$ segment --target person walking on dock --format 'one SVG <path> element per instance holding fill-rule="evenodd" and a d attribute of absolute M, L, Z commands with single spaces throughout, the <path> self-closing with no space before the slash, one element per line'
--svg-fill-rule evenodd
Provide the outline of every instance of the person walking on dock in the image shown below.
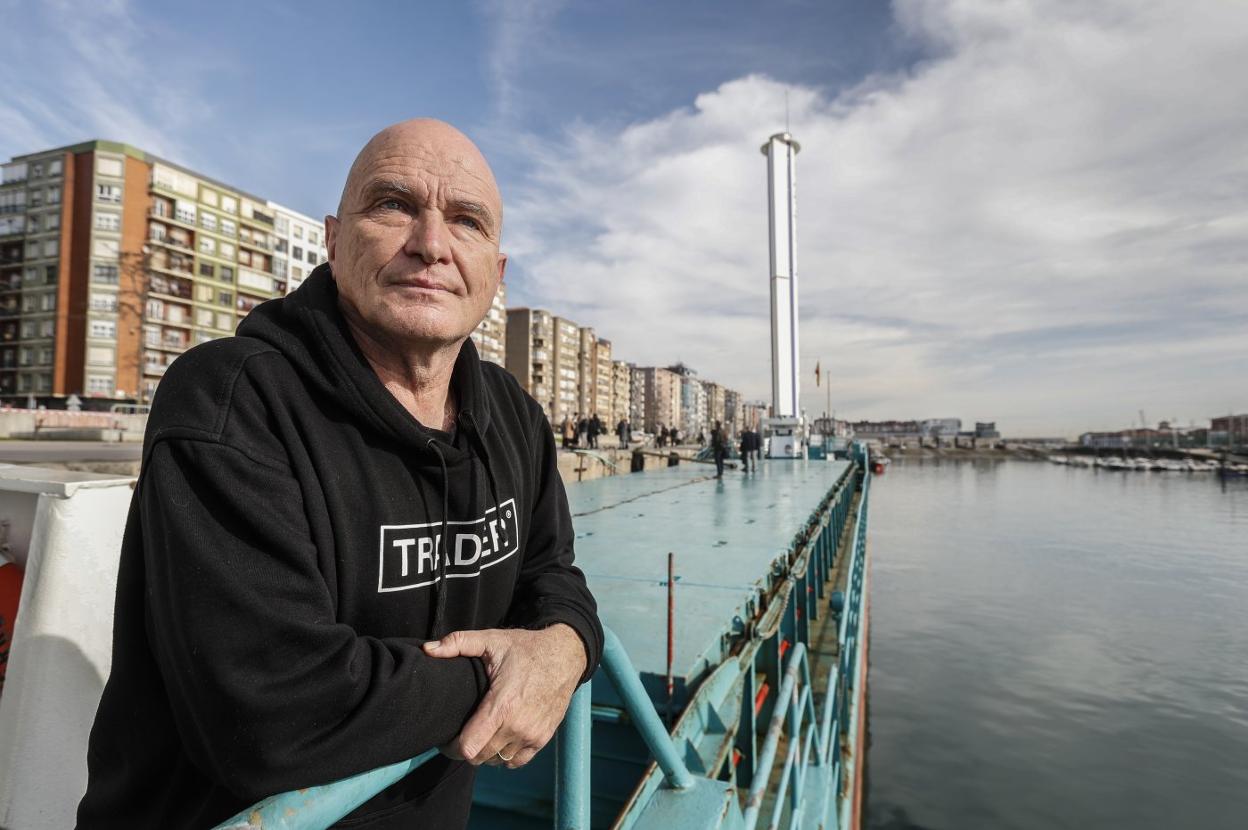
<path fill-rule="evenodd" d="M 366 144 L 350 168 L 336 215 L 325 217 L 328 258 L 291 294 L 256 307 L 232 336 L 195 346 L 170 365 L 150 414 L 144 454 L 120 553 L 111 669 L 89 738 L 86 791 L 76 812 L 78 829 L 213 827 L 273 795 L 350 777 L 439 749 L 440 753 L 350 813 L 343 823 L 373 829 L 466 827 L 478 765 L 524 766 L 553 737 L 576 687 L 594 674 L 605 644 L 595 602 L 574 559 L 574 530 L 546 411 L 503 368 L 481 360 L 470 336 L 487 314 L 504 275 L 501 197 L 487 163 L 470 139 L 444 122 L 422 119 L 386 127 Z"/>
<path fill-rule="evenodd" d="M 605 432 L 604 426 L 597 412 L 595 412 L 590 420 L 588 428 L 589 438 L 589 446 L 594 449 L 598 449 L 598 436 Z"/>
<path fill-rule="evenodd" d="M 727 453 L 727 439 L 721 426 L 721 422 L 717 420 L 714 424 L 710 437 L 712 454 L 715 462 L 717 472 L 715 478 L 722 478 L 725 464 L 725 460 Z"/>
<path fill-rule="evenodd" d="M 616 430 L 617 436 L 619 440 L 619 449 L 628 449 L 628 441 L 631 430 L 627 420 L 621 418 L 617 425 Z"/>
<path fill-rule="evenodd" d="M 742 462 L 742 471 L 747 474 L 750 470 L 750 458 L 751 452 L 749 446 L 749 441 L 750 431 L 748 427 L 741 432 L 739 438 L 738 449 Z"/>
<path fill-rule="evenodd" d="M 575 439 L 575 429 L 573 420 L 567 415 L 565 415 L 561 424 L 562 449 L 570 449 Z"/>

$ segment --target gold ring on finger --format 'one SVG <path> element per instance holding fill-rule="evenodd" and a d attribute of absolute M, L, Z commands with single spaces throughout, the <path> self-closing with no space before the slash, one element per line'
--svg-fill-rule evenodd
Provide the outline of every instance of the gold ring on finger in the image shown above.
<path fill-rule="evenodd" d="M 510 756 L 503 755 L 502 751 L 500 750 L 496 752 L 497 756 L 505 762 L 511 762 L 515 756 L 514 755 Z"/>

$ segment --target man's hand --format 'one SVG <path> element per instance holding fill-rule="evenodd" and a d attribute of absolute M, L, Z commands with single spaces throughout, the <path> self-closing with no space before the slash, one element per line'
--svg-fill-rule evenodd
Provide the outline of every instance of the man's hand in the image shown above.
<path fill-rule="evenodd" d="M 584 643 L 571 627 L 560 623 L 543 630 L 501 629 L 453 632 L 424 646 L 427 655 L 440 658 L 464 656 L 482 658 L 491 685 L 488 691 L 458 737 L 440 750 L 449 757 L 474 764 L 505 764 L 512 769 L 523 766 L 550 740 L 563 718 L 574 690 L 587 665 Z"/>

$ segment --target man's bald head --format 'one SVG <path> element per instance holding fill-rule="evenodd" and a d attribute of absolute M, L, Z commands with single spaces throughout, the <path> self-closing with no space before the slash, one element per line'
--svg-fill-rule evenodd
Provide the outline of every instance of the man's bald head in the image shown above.
<path fill-rule="evenodd" d="M 400 158 L 406 156 L 423 164 L 437 167 L 448 173 L 454 168 L 478 184 L 482 192 L 490 197 L 490 206 L 496 218 L 497 229 L 501 230 L 502 212 L 502 198 L 490 166 L 478 148 L 466 135 L 448 123 L 433 118 L 414 118 L 388 126 L 373 136 L 359 152 L 348 173 L 338 206 L 339 218 L 359 198 L 378 162 Z"/>
<path fill-rule="evenodd" d="M 507 258 L 499 249 L 502 219 L 501 197 L 490 167 L 476 146 L 456 128 L 434 119 L 416 119 L 389 126 L 370 139 L 353 162 L 341 195 L 337 216 L 326 217 L 326 236 L 330 267 L 338 289 L 339 305 L 359 338 L 369 338 L 417 361 L 419 355 L 444 350 L 457 355 L 460 344 L 484 318 L 503 278 Z"/>

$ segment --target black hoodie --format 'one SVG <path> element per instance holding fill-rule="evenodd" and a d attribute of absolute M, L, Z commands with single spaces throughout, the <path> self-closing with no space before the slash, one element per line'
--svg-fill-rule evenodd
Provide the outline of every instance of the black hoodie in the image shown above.
<path fill-rule="evenodd" d="M 321 266 L 294 294 L 259 306 L 239 327 L 237 336 L 199 345 L 176 360 L 161 383 L 145 436 L 142 470 L 129 514 L 119 566 L 112 669 L 92 729 L 88 754 L 89 783 L 78 813 L 79 828 L 210 827 L 267 795 L 335 780 L 408 758 L 454 739 L 489 685 L 479 660 L 426 657 L 420 643 L 454 630 L 569 624 L 585 642 L 590 676 L 601 656 L 602 634 L 593 599 L 573 561 L 573 532 L 550 427 L 541 408 L 502 368 L 480 361 L 471 340 L 465 341 L 452 374 L 460 412 L 453 435 L 424 429 L 383 386 L 345 328 L 329 266 Z M 464 763 L 438 757 L 351 814 L 403 813 L 441 783 L 468 799 L 473 775 Z"/>

